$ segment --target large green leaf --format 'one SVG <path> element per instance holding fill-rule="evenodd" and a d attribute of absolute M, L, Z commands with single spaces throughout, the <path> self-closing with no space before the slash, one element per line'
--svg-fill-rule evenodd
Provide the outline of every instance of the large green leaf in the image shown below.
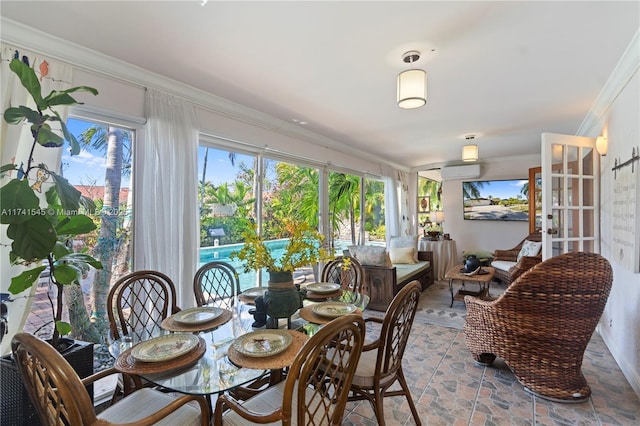
<path fill-rule="evenodd" d="M 37 131 L 37 142 L 41 145 L 45 147 L 59 147 L 64 145 L 64 139 L 53 131 L 48 124 L 43 124 Z M 32 126 L 33 131 L 35 126 Z"/>
<path fill-rule="evenodd" d="M 71 253 L 58 259 L 57 262 L 67 262 L 72 263 L 78 265 L 87 264 L 97 269 L 103 269 L 102 263 L 91 256 L 83 253 Z"/>
<path fill-rule="evenodd" d="M 69 94 L 77 91 L 88 92 L 94 95 L 98 95 L 98 91 L 94 88 L 86 86 L 78 86 L 66 90 L 60 91 L 55 90 L 45 97 L 44 100 L 49 107 L 60 105 L 71 105 L 82 104 L 77 101 L 71 96 Z"/>
<path fill-rule="evenodd" d="M 73 211 L 77 211 L 80 205 L 80 199 L 81 193 L 69 183 L 67 179 L 55 173 L 50 172 L 55 184 L 56 191 L 64 210 Z"/>
<path fill-rule="evenodd" d="M 67 246 L 60 241 L 57 241 L 52 252 L 53 255 L 55 259 L 59 259 L 73 252 Z"/>
<path fill-rule="evenodd" d="M 57 330 L 60 334 L 62 336 L 64 336 L 70 333 L 72 329 L 70 324 L 64 321 L 56 321 L 55 326 Z"/>
<path fill-rule="evenodd" d="M 60 219 L 56 228 L 56 231 L 58 235 L 74 236 L 90 232 L 97 228 L 92 219 L 85 215 L 77 214 Z"/>
<path fill-rule="evenodd" d="M 11 283 L 8 289 L 11 294 L 18 294 L 25 290 L 30 288 L 38 279 L 41 274 L 46 268 L 45 266 L 40 266 L 33 269 L 25 271 L 11 279 Z"/>
<path fill-rule="evenodd" d="M 81 270 L 76 266 L 63 263 L 57 263 L 53 271 L 53 275 L 57 283 L 65 285 L 81 280 Z"/>
<path fill-rule="evenodd" d="M 60 122 L 61 128 L 64 136 L 67 141 L 69 141 L 70 147 L 70 155 L 78 155 L 80 152 L 80 145 L 78 141 L 74 135 L 70 132 L 69 132 L 67 127 L 65 123 L 61 118 L 58 113 L 54 111 L 55 114 L 58 118 Z"/>
<path fill-rule="evenodd" d="M 23 86 L 25 87 L 32 97 L 40 110 L 44 110 L 47 106 L 42 98 L 40 82 L 33 69 L 18 59 L 13 59 L 10 63 L 10 68 L 19 78 Z"/>
<path fill-rule="evenodd" d="M 4 118 L 7 123 L 16 125 L 22 123 L 25 118 L 28 122 L 36 124 L 41 123 L 44 118 L 36 111 L 32 109 L 25 106 L 20 106 L 8 108 L 4 113 Z"/>
<path fill-rule="evenodd" d="M 51 223 L 43 216 L 32 216 L 27 222 L 9 225 L 7 232 L 7 236 L 13 240 L 11 247 L 14 254 L 28 261 L 38 260 L 46 258 L 53 249 L 57 240 L 57 235 Z"/>
<path fill-rule="evenodd" d="M 5 224 L 17 224 L 26 222 L 40 213 L 39 204 L 39 200 L 26 179 L 21 180 L 13 179 L 0 188 L 0 223 Z"/>

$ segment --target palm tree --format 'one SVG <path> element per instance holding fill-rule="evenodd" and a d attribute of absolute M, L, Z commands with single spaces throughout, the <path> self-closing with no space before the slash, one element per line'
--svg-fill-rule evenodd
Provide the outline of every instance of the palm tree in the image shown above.
<path fill-rule="evenodd" d="M 348 220 L 349 222 L 352 244 L 356 244 L 355 225 L 355 221 L 357 210 L 359 206 L 360 177 L 357 176 L 334 172 L 329 175 L 329 204 L 331 212 L 331 226 L 334 231 L 339 228 L 343 220 Z"/>
<path fill-rule="evenodd" d="M 79 139 L 81 144 L 106 153 L 106 165 L 103 204 L 100 214 L 100 229 L 97 244 L 93 249 L 96 258 L 100 260 L 104 266 L 103 271 L 96 273 L 91 290 L 91 322 L 96 322 L 98 326 L 98 336 L 103 335 L 101 327 L 106 327 L 105 315 L 106 311 L 106 301 L 112 279 L 114 262 L 118 251 L 123 250 L 128 253 L 129 238 L 122 240 L 118 237 L 118 231 L 123 217 L 120 213 L 120 202 L 119 198 L 121 187 L 122 175 L 130 175 L 131 159 L 131 144 L 130 133 L 121 129 L 109 126 L 94 125 L 82 132 Z M 74 329 L 83 330 L 90 335 L 90 328 L 86 324 L 82 324 L 84 315 L 74 315 L 70 314 L 75 320 Z M 124 229 L 124 234 L 129 233 Z M 75 308 L 80 309 L 76 304 Z"/>

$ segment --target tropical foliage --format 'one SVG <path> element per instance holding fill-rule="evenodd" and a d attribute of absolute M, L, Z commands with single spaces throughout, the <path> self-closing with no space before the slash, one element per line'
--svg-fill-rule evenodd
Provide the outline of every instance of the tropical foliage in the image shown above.
<path fill-rule="evenodd" d="M 0 188 L 0 201 L 2 208 L 0 223 L 8 225 L 7 236 L 11 241 L 10 264 L 32 267 L 11 279 L 10 293 L 19 294 L 37 283 L 40 276 L 48 267 L 50 280 L 57 287 L 57 300 L 55 305 L 51 302 L 53 320 L 55 324 L 51 344 L 57 347 L 60 335 L 70 333 L 70 325 L 62 320 L 63 285 L 78 285 L 90 267 L 101 269 L 103 264 L 87 254 L 73 252 L 72 245 L 73 238 L 92 231 L 97 227 L 90 217 L 81 213 L 93 211 L 96 207 L 64 178 L 48 168 L 46 164 L 33 164 L 34 149 L 38 144 L 44 147 L 61 147 L 68 140 L 72 156 L 80 153 L 80 146 L 77 140 L 68 130 L 59 113 L 55 110 L 55 106 L 79 104 L 70 94 L 81 91 L 97 94 L 95 89 L 83 86 L 52 92 L 43 98 L 40 83 L 33 69 L 19 60 L 12 60 L 9 68 L 17 75 L 35 103 L 36 110 L 26 106 L 10 107 L 3 113 L 6 123 L 17 125 L 30 122 L 33 141 L 25 169 L 19 168 L 14 164 L 3 165 L 0 174 L 16 173 L 16 177 Z M 45 200 L 40 200 L 38 183 L 42 184 L 51 177 L 53 183 L 45 194 Z M 52 123 L 60 127 L 62 136 L 51 127 Z M 47 204 L 41 209 L 41 201 Z M 32 185 L 30 179 L 37 182 Z"/>
<path fill-rule="evenodd" d="M 280 258 L 276 258 L 265 243 L 265 239 L 258 234 L 255 226 L 243 234 L 244 244 L 241 249 L 231 253 L 230 257 L 244 262 L 246 272 L 266 268 L 269 272 L 287 271 L 292 272 L 301 267 L 315 264 L 320 261 L 328 261 L 331 257 L 323 247 L 324 236 L 307 224 L 288 220 L 283 223 L 288 239 L 287 247 Z"/>

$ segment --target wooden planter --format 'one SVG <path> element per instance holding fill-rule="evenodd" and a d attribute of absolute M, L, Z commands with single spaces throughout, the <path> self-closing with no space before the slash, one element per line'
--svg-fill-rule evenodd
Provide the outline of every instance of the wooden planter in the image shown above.
<path fill-rule="evenodd" d="M 36 425 L 41 425 L 36 409 L 31 402 L 19 371 L 10 354 L 0 358 L 0 417 L 2 424 L 31 426 Z M 93 374 L 93 353 L 94 343 L 76 341 L 61 354 L 69 362 L 82 379 Z M 93 384 L 87 389 L 93 401 Z"/>

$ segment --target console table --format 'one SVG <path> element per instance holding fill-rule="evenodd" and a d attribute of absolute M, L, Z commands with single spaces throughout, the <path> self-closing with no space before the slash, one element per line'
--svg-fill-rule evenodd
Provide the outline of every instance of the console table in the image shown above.
<path fill-rule="evenodd" d="M 433 251 L 433 266 L 434 276 L 436 280 L 444 280 L 446 272 L 458 263 L 457 258 L 456 244 L 454 240 L 443 240 L 433 241 L 422 239 L 418 240 L 418 251 Z"/>

